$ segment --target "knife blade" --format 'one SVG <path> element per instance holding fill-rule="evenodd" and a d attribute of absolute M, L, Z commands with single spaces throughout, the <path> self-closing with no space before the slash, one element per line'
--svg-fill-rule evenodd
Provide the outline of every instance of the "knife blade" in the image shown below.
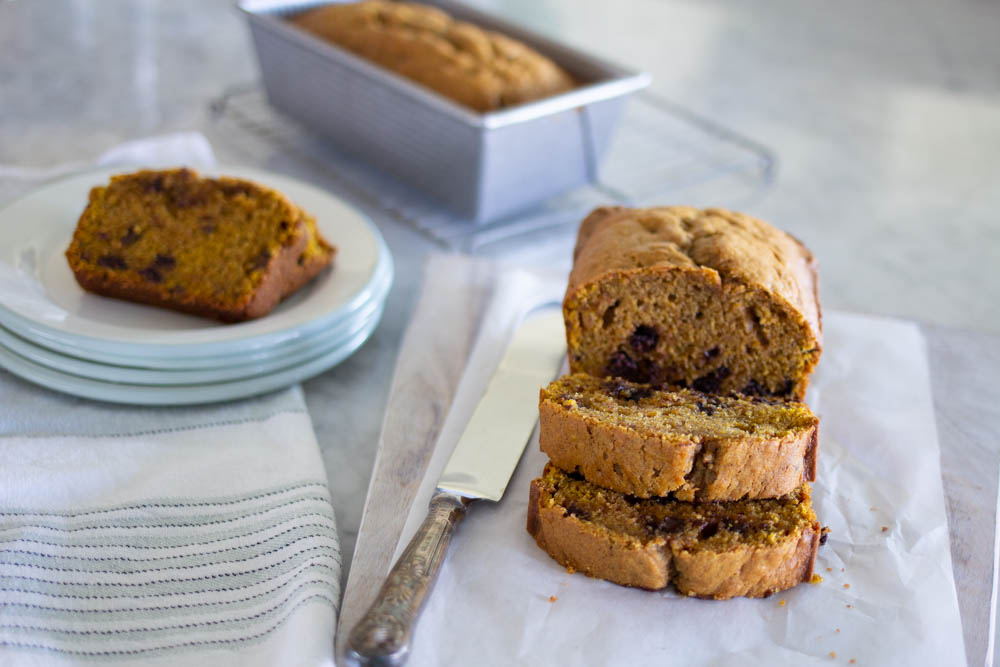
<path fill-rule="evenodd" d="M 561 310 L 548 308 L 530 312 L 515 333 L 442 472 L 426 518 L 393 568 L 372 605 L 348 636 L 346 655 L 347 661 L 361 665 L 403 665 L 408 657 L 413 628 L 443 560 L 454 529 L 464 516 L 468 504 L 474 500 L 500 501 L 537 421 L 538 390 L 553 378 L 563 361 L 566 348 Z"/>

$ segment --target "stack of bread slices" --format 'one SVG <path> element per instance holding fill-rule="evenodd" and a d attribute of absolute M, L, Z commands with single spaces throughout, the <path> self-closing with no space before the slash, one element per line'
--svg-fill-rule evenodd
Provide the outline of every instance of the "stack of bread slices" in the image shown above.
<path fill-rule="evenodd" d="M 581 225 L 563 308 L 571 373 L 540 391 L 540 446 L 550 459 L 541 477 L 532 482 L 527 527 L 541 548 L 567 568 L 627 586 L 658 590 L 672 584 L 683 594 L 709 598 L 764 597 L 812 578 L 816 552 L 825 535 L 811 506 L 809 482 L 815 479 L 819 420 L 801 400 L 821 352 L 821 322 L 814 257 L 799 241 L 759 220 L 721 209 L 604 207 L 593 212 Z"/>

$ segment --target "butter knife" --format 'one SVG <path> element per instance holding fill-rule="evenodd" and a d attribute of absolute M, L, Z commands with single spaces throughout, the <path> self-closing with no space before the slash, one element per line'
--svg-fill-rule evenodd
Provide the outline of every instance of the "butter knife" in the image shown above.
<path fill-rule="evenodd" d="M 500 500 L 536 424 L 539 388 L 553 379 L 565 356 L 565 342 L 562 316 L 558 309 L 549 308 L 529 313 L 516 332 L 456 446 L 439 479 L 427 516 L 390 573 L 372 605 L 349 635 L 345 656 L 350 663 L 361 665 L 392 666 L 404 664 L 408 656 L 414 626 L 443 560 L 454 529 L 464 516 L 468 504 L 475 500 Z"/>

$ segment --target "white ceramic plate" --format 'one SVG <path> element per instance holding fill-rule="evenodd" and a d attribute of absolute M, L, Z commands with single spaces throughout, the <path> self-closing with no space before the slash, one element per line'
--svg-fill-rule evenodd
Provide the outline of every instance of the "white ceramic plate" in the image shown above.
<path fill-rule="evenodd" d="M 133 405 L 190 405 L 237 399 L 264 393 L 302 381 L 327 370 L 344 360 L 366 341 L 377 325 L 382 313 L 381 307 L 361 330 L 335 348 L 303 363 L 265 375 L 226 382 L 169 386 L 154 386 L 102 381 L 69 374 L 35 363 L 0 345 L 0 365 L 15 375 L 54 390 L 90 399 Z"/>
<path fill-rule="evenodd" d="M 32 341 L 25 337 L 31 335 L 31 328 L 15 327 L 7 330 L 12 334 L 54 354 L 105 365 L 145 370 L 174 371 L 219 370 L 241 365 L 277 363 L 284 357 L 297 355 L 319 344 L 355 318 L 365 318 L 364 313 L 384 304 L 392 279 L 391 271 L 380 271 L 371 291 L 370 298 L 348 312 L 321 322 L 322 326 L 310 326 L 307 332 L 296 332 L 295 336 L 276 342 L 270 346 L 247 350 L 238 349 L 232 353 L 220 350 L 208 355 L 195 350 L 196 356 L 188 356 L 179 348 L 172 348 L 172 352 L 158 355 L 146 354 L 134 355 L 119 351 L 115 352 L 92 349 L 86 345 L 79 345 L 72 341 L 52 340 L 45 336 L 36 336 Z"/>
<path fill-rule="evenodd" d="M 98 363 L 62 354 L 36 345 L 0 326 L 0 346 L 29 361 L 63 373 L 101 381 L 156 386 L 190 385 L 231 381 L 269 374 L 298 365 L 333 351 L 367 327 L 373 317 L 382 311 L 383 302 L 372 302 L 357 312 L 357 316 L 340 322 L 287 353 L 277 354 L 262 360 L 221 365 L 215 368 L 170 370 L 150 369 Z"/>
<path fill-rule="evenodd" d="M 164 359 L 216 357 L 219 353 L 234 355 L 272 348 L 323 329 L 372 299 L 374 290 L 392 276 L 392 262 L 387 247 L 374 225 L 357 210 L 318 188 L 285 176 L 248 168 L 230 167 L 203 172 L 207 175 L 225 174 L 248 179 L 277 189 L 314 216 L 323 235 L 339 248 L 333 266 L 265 317 L 243 323 L 224 325 L 210 320 L 90 294 L 78 287 L 63 255 L 92 186 L 107 183 L 112 174 L 135 170 L 120 167 L 90 171 L 48 184 L 0 210 L 0 324 L 28 340 L 55 350 L 70 348 L 85 351 L 91 360 L 102 354 L 113 362 L 122 357 Z"/>

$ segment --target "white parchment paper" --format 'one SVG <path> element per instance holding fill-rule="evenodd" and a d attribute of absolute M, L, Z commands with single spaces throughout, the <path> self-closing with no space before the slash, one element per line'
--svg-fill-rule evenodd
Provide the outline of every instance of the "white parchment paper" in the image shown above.
<path fill-rule="evenodd" d="M 459 530 L 415 633 L 411 665 L 506 665 L 510 664 L 609 665 L 848 664 L 852 658 L 859 665 L 965 665 L 964 647 L 952 569 L 925 345 L 916 324 L 829 311 L 824 318 L 824 353 L 807 399 L 821 419 L 820 457 L 813 495 L 817 515 L 832 531 L 816 562 L 822 583 L 806 584 L 763 600 L 705 601 L 685 598 L 674 593 L 634 590 L 567 572 L 537 547 L 525 529 L 529 482 L 540 473 L 546 460 L 533 437 L 501 503 L 474 503 Z M 497 352 L 477 343 L 428 472 L 397 549 L 397 557 L 424 516 L 427 501 L 452 445 L 491 374 Z M 484 331 L 504 330 L 504 309 L 494 304 Z"/>

